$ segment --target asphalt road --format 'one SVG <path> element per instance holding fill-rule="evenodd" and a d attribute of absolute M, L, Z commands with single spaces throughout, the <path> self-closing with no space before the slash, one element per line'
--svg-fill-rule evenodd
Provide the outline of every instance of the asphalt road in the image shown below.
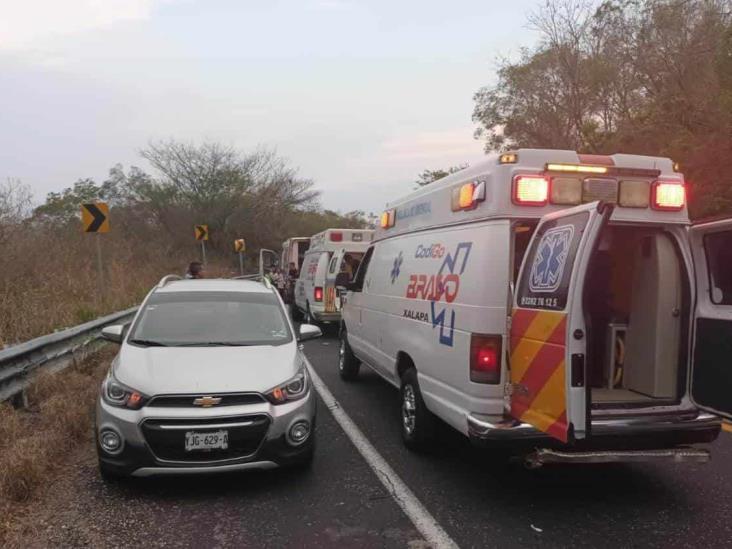
<path fill-rule="evenodd" d="M 434 452 L 424 455 L 410 453 L 401 444 L 398 426 L 399 405 L 397 391 L 365 368 L 356 383 L 342 383 L 337 374 L 338 340 L 332 336 L 306 343 L 306 351 L 315 369 L 348 415 L 436 521 L 460 547 L 732 547 L 732 433 L 723 433 L 713 447 L 713 461 L 707 465 L 663 464 L 554 466 L 532 471 L 494 461 L 489 454 L 472 448 L 462 436 L 445 429 Z M 89 443 L 70 457 L 70 470 L 45 492 L 43 500 L 26 518 L 26 531 L 13 542 L 18 546 L 325 547 L 426 547 L 419 533 L 321 402 L 318 421 L 318 451 L 311 470 L 254 472 L 234 475 L 169 479 L 132 479 L 106 486 L 97 475 L 93 445 Z"/>
<path fill-rule="evenodd" d="M 432 515 L 460 547 L 697 547 L 732 547 L 732 434 L 724 432 L 713 446 L 713 460 L 707 464 L 637 464 L 553 466 L 531 471 L 515 466 L 506 466 L 492 459 L 489 453 L 472 448 L 463 436 L 446 429 L 441 435 L 439 448 L 429 455 L 416 455 L 402 446 L 399 430 L 399 402 L 397 390 L 363 366 L 358 381 L 351 383 L 341 381 L 337 372 L 338 341 L 332 338 L 306 343 L 306 352 L 317 372 L 352 419 Z"/>

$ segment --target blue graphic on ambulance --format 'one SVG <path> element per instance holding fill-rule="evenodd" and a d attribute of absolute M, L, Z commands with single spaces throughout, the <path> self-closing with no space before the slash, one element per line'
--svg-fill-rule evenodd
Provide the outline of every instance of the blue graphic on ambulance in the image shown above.
<path fill-rule="evenodd" d="M 445 247 L 438 244 L 427 247 L 419 246 L 417 250 L 442 250 L 440 254 L 418 254 L 422 257 L 444 258 L 436 274 L 410 274 L 405 296 L 409 299 L 420 299 L 430 301 L 430 309 L 429 320 L 433 328 L 439 328 L 438 336 L 440 345 L 452 346 L 454 341 L 455 311 L 450 305 L 457 298 L 460 287 L 461 278 L 466 268 L 473 242 L 460 242 L 453 253 L 445 253 Z"/>
<path fill-rule="evenodd" d="M 402 263 L 403 263 L 403 253 L 400 251 L 398 255 L 395 259 L 393 265 L 392 270 L 390 274 L 391 279 L 391 283 L 394 284 L 399 276 Z"/>
<path fill-rule="evenodd" d="M 529 279 L 529 288 L 531 292 L 540 293 L 544 292 L 548 293 L 555 292 L 560 286 L 574 231 L 574 225 L 563 225 L 549 230 L 543 235 L 532 264 Z"/>

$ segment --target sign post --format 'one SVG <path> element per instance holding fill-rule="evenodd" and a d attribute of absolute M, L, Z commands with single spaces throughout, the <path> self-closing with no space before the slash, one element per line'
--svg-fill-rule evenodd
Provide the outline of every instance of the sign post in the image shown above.
<path fill-rule="evenodd" d="M 206 250 L 205 243 L 209 237 L 208 225 L 194 225 L 194 233 L 196 240 L 201 242 L 202 262 L 205 266 L 206 262 Z"/>
<path fill-rule="evenodd" d="M 103 304 L 105 292 L 104 289 L 104 267 L 102 253 L 101 239 L 100 234 L 109 232 L 110 228 L 109 215 L 109 208 L 106 203 L 99 202 L 95 203 L 87 203 L 81 205 L 81 214 L 83 231 L 87 233 L 95 233 L 99 290 L 98 291 L 98 304 Z"/>
<path fill-rule="evenodd" d="M 244 253 L 246 249 L 246 244 L 244 238 L 240 239 L 236 239 L 234 242 L 234 248 L 239 255 L 240 276 L 244 276 Z"/>

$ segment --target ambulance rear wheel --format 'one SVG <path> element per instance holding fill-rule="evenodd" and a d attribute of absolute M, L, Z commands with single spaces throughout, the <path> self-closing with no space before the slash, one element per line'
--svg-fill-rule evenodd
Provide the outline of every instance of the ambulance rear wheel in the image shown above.
<path fill-rule="evenodd" d="M 435 419 L 433 415 L 427 408 L 422 397 L 417 376 L 417 370 L 413 367 L 403 373 L 400 392 L 401 401 L 400 414 L 402 439 L 407 448 L 416 451 L 426 451 L 434 440 Z"/>
<path fill-rule="evenodd" d="M 345 381 L 353 381 L 357 379 L 360 368 L 360 362 L 353 353 L 347 340 L 347 333 L 344 328 L 341 332 L 340 338 L 339 361 L 339 376 Z"/>

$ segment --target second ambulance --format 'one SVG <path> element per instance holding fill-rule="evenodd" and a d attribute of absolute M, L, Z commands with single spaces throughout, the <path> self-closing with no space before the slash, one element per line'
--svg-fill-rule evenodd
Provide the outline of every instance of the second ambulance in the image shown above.
<path fill-rule="evenodd" d="M 348 256 L 349 261 L 360 262 L 373 237 L 374 231 L 369 229 L 328 229 L 310 237 L 309 247 L 304 257 L 298 279 L 295 284 L 293 313 L 297 319 L 304 317 L 306 323 L 340 321 L 340 299 L 337 299 L 335 288 L 335 277 L 345 268 L 344 259 Z"/>
<path fill-rule="evenodd" d="M 708 460 L 708 449 L 693 445 L 717 439 L 721 417 L 732 415 L 732 219 L 693 225 L 687 215 L 685 181 L 670 159 L 622 154 L 599 156 L 560 150 L 520 150 L 497 156 L 434 183 L 390 205 L 352 283 L 337 282 L 348 289 L 341 328 L 340 373 L 345 380 L 355 380 L 363 363 L 400 390 L 400 421 L 404 442 L 413 449 L 431 445 L 436 416 L 479 444 L 519 451 L 534 466 L 549 462 L 653 460 Z"/>

